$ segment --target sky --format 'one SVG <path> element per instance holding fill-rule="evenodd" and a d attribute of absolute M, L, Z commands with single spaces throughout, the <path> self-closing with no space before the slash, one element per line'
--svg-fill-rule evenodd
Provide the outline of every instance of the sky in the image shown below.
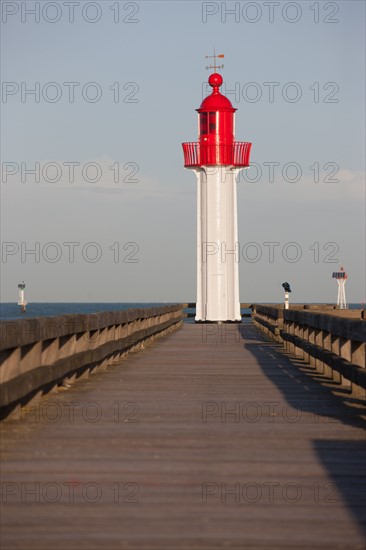
<path fill-rule="evenodd" d="M 197 141 L 197 109 L 206 93 L 212 51 L 225 54 L 222 92 L 231 100 L 236 111 L 236 140 L 252 142 L 251 168 L 238 177 L 238 199 L 240 295 L 241 302 L 282 302 L 282 282 L 290 281 L 293 302 L 336 302 L 337 285 L 331 274 L 343 265 L 349 275 L 346 288 L 348 302 L 365 302 L 365 5 L 364 1 L 290 2 L 109 1 L 87 2 L 81 1 L 33 2 L 2 1 L 1 75 L 2 83 L 1 112 L 1 301 L 17 301 L 18 283 L 25 280 L 27 302 L 184 302 L 196 299 L 196 179 L 193 172 L 183 168 L 182 141 Z"/>

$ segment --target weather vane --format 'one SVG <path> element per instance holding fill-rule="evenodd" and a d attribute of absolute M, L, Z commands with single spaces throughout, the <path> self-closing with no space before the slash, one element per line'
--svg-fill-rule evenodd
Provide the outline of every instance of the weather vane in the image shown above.
<path fill-rule="evenodd" d="M 222 69 L 224 68 L 224 64 L 220 65 L 216 65 L 216 59 L 219 58 L 224 58 L 224 54 L 218 54 L 217 56 L 214 49 L 214 55 L 210 56 L 205 56 L 206 60 L 208 58 L 213 58 L 214 60 L 214 65 L 212 65 L 206 66 L 206 69 L 214 69 L 215 73 L 218 69 Z"/>

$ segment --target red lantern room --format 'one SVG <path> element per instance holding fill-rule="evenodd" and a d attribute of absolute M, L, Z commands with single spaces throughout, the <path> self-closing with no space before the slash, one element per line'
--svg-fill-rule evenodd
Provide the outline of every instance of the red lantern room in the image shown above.
<path fill-rule="evenodd" d="M 234 114 L 236 110 L 232 105 L 229 99 L 222 94 L 219 89 L 223 82 L 222 76 L 216 72 L 210 75 L 208 82 L 213 89 L 211 94 L 203 100 L 199 109 L 197 109 L 199 120 L 199 142 L 194 142 L 182 143 L 183 147 L 185 162 L 185 167 L 190 168 L 211 165 L 229 165 L 237 167 L 244 167 L 249 166 L 249 159 L 251 143 L 239 142 L 235 142 L 234 128 L 235 130 Z"/>

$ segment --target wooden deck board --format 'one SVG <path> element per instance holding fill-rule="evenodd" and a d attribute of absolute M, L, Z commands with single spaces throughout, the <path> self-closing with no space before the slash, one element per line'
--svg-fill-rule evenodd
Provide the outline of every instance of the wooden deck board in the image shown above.
<path fill-rule="evenodd" d="M 365 441 L 362 416 L 365 410 L 341 394 L 334 396 L 330 384 L 324 385 L 313 379 L 310 368 L 296 365 L 278 352 L 275 344 L 264 341 L 254 328 L 246 325 L 243 340 L 235 328 L 224 334 L 214 326 L 186 324 L 179 330 L 106 370 L 78 382 L 69 389 L 52 394 L 33 405 L 21 419 L 2 423 L 2 549 L 115 550 L 119 549 L 148 550 L 283 548 L 363 548 L 365 507 Z M 236 407 L 240 415 L 229 414 Z M 214 412 L 203 418 L 204 410 Z"/>

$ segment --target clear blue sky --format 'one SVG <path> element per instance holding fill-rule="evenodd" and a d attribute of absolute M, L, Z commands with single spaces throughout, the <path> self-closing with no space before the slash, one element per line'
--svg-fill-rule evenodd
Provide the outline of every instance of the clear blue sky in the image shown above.
<path fill-rule="evenodd" d="M 71 7 L 67 2 L 39 2 L 39 23 L 28 10 L 37 10 L 37 2 L 33 2 L 2 2 L 2 172 L 2 272 L 1 301 L 17 300 L 17 283 L 26 280 L 28 301 L 183 301 L 195 299 L 196 269 L 196 181 L 193 173 L 183 168 L 181 142 L 197 140 L 196 109 L 201 102 L 209 73 L 204 55 L 224 52 L 223 89 L 236 107 L 236 140 L 253 142 L 252 159 L 254 165 L 238 184 L 240 263 L 240 296 L 242 301 L 277 301 L 282 299 L 281 283 L 287 280 L 293 286 L 293 301 L 335 301 L 337 285 L 330 275 L 343 264 L 348 272 L 347 297 L 350 302 L 365 301 L 365 73 L 365 5 L 363 1 L 331 2 L 183 2 L 121 2 L 111 1 L 87 2 L 79 1 L 70 23 Z M 39 162 L 40 180 L 25 171 L 34 168 Z M 27 90 L 39 87 L 39 95 L 26 94 Z"/>

